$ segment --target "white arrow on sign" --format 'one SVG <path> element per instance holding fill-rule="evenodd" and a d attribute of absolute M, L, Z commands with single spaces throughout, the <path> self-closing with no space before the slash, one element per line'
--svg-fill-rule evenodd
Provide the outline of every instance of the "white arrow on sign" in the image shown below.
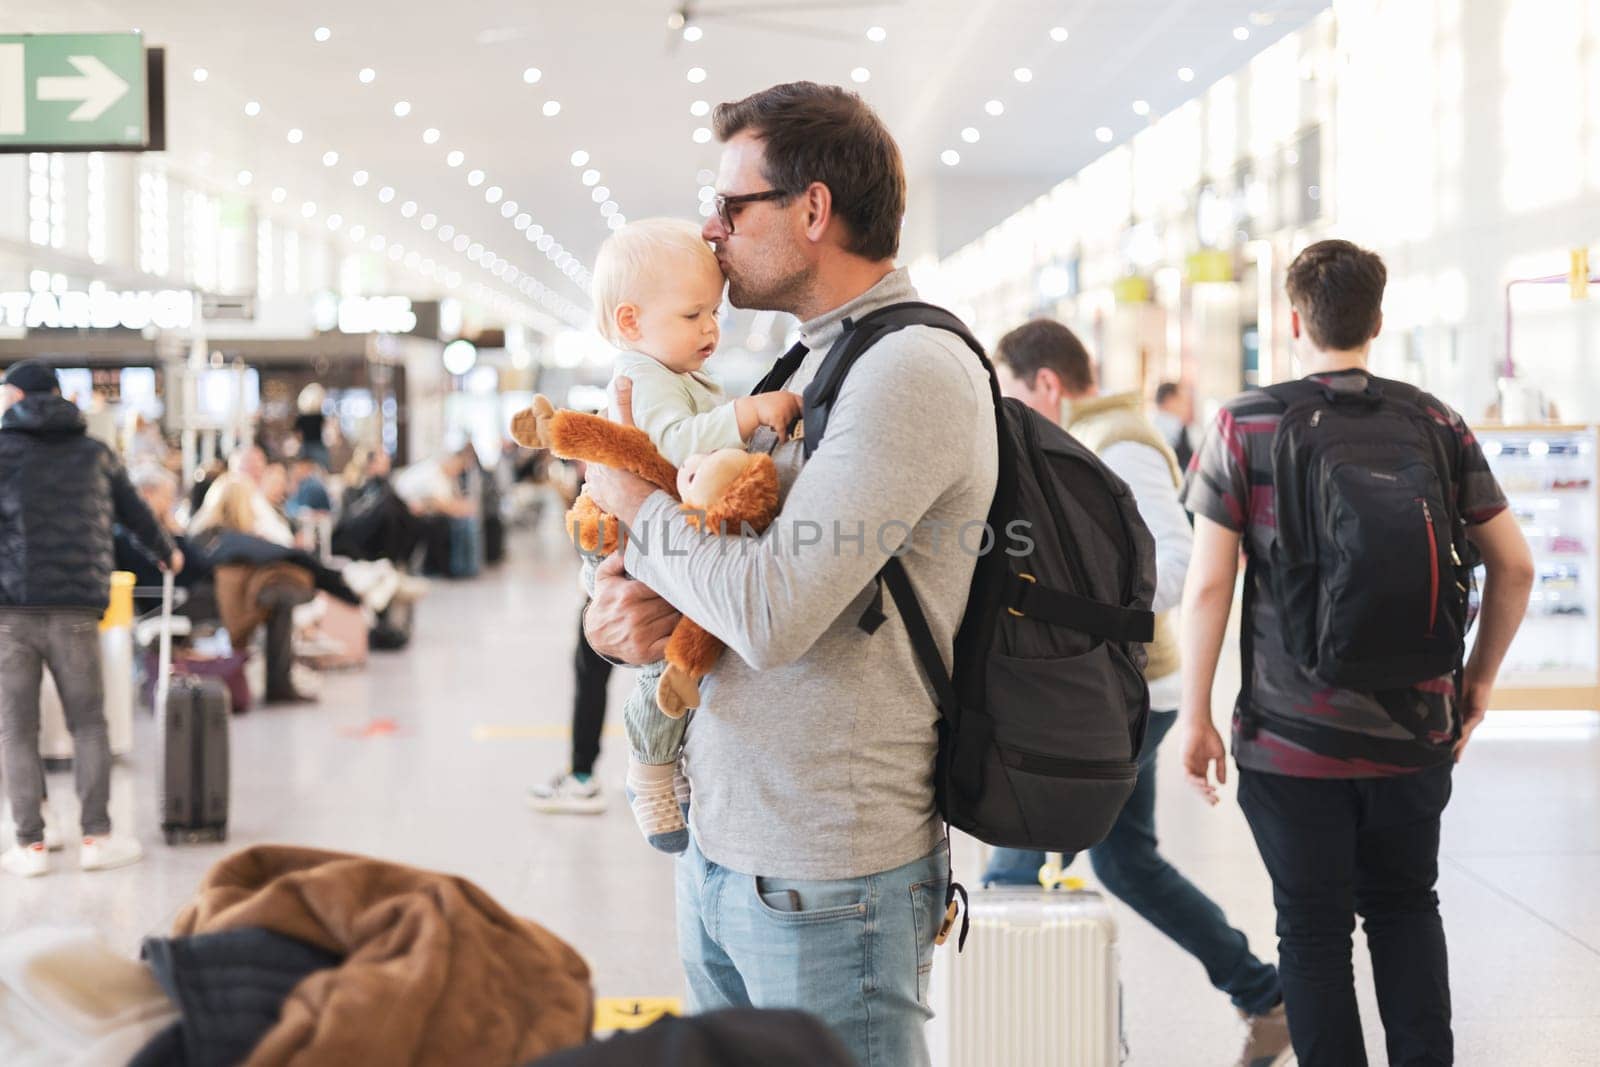
<path fill-rule="evenodd" d="M 37 82 L 37 98 L 41 101 L 80 101 L 80 105 L 68 116 L 69 121 L 84 122 L 95 120 L 129 91 L 129 84 L 93 55 L 81 56 L 68 56 L 69 62 L 80 72 L 80 76 L 40 77 Z"/>

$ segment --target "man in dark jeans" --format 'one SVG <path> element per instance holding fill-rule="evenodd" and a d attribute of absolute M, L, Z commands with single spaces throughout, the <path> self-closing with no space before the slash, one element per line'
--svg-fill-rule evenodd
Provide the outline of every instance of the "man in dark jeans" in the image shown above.
<path fill-rule="evenodd" d="M 16 825 L 17 845 L 0 856 L 0 866 L 14 875 L 32 877 L 48 873 L 49 859 L 41 810 L 44 788 L 39 751 L 39 695 L 44 665 L 50 667 L 74 744 L 74 769 L 81 806 L 81 866 L 89 871 L 135 863 L 143 854 L 137 840 L 113 834 L 108 810 L 111 758 L 104 714 L 99 619 L 108 605 L 114 547 L 113 523 L 121 523 L 169 570 L 182 570 L 183 557 L 140 498 L 114 452 L 86 435 L 84 416 L 60 392 L 55 373 L 42 362 L 27 360 L 10 367 L 0 388 L 0 602 L 0 755 Z"/>
<path fill-rule="evenodd" d="M 1241 546 L 1251 561 L 1244 635 L 1244 683 L 1234 718 L 1234 756 L 1239 768 L 1239 799 L 1273 883 L 1278 920 L 1280 973 L 1295 1052 L 1302 1067 L 1358 1067 L 1367 1063 L 1354 988 L 1351 938 L 1356 914 L 1364 920 L 1391 1065 L 1453 1063 L 1446 945 L 1436 892 L 1441 813 L 1451 794 L 1451 768 L 1484 715 L 1497 672 L 1526 609 L 1534 572 L 1527 546 L 1477 442 L 1459 415 L 1433 397 L 1420 398 L 1455 493 L 1455 509 L 1487 568 L 1476 642 L 1463 671 L 1399 690 L 1364 692 L 1331 687 L 1311 674 L 1289 650 L 1283 634 L 1284 613 L 1265 562 L 1273 559 L 1279 509 L 1293 505 L 1275 497 L 1271 452 L 1284 404 L 1256 389 L 1226 403 L 1202 446 L 1185 487 L 1185 502 L 1196 515 L 1194 550 L 1185 591 L 1183 618 L 1185 769 L 1188 779 L 1212 805 L 1226 776 L 1226 754 L 1211 715 L 1211 691 L 1234 591 Z M 1380 329 L 1386 270 L 1378 256 L 1344 241 L 1322 241 L 1305 249 L 1287 271 L 1292 330 L 1302 370 L 1331 392 L 1364 393 L 1375 379 L 1366 368 L 1370 346 Z M 1431 731 L 1404 727 L 1419 722 L 1438 725 Z"/>
<path fill-rule="evenodd" d="M 572 720 L 570 769 L 546 783 L 531 787 L 528 792 L 529 807 L 545 813 L 598 814 L 604 811 L 606 804 L 602 787 L 593 778 L 594 765 L 599 755 L 607 702 L 607 687 L 614 664 L 593 651 L 582 631 L 581 614 L 574 655 L 574 696 Z"/>

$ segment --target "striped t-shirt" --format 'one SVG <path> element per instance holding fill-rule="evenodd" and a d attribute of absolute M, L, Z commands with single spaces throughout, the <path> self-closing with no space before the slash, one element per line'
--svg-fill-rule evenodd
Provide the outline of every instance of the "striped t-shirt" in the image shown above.
<path fill-rule="evenodd" d="M 1253 639 L 1242 643 L 1254 660 L 1240 664 L 1251 684 L 1240 695 L 1233 721 L 1233 752 L 1239 767 L 1306 778 L 1367 778 L 1409 773 L 1448 762 L 1460 731 L 1454 678 L 1448 675 L 1407 689 L 1365 693 L 1329 687 L 1300 665 L 1287 649 L 1266 572 L 1277 530 L 1271 456 L 1272 442 L 1285 407 L 1262 390 L 1251 390 L 1225 404 L 1192 460 L 1182 495 L 1187 509 L 1242 535 L 1249 566 L 1251 617 L 1243 621 Z M 1425 393 L 1422 406 L 1432 415 L 1446 454 L 1453 460 L 1459 513 L 1470 526 L 1484 523 L 1506 509 L 1506 500 L 1475 437 L 1457 412 Z M 1331 388 L 1359 392 L 1367 388 L 1367 373 L 1353 370 L 1314 377 Z M 1321 729 L 1297 731 L 1295 742 L 1274 731 L 1263 715 L 1299 721 Z M 1399 722 L 1420 720 L 1427 726 L 1427 742 Z M 1315 739 L 1319 733 L 1330 741 L 1320 745 Z"/>

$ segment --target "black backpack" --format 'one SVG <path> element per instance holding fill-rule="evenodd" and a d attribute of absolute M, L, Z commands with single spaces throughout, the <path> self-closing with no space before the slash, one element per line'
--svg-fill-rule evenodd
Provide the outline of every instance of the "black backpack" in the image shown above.
<path fill-rule="evenodd" d="M 870 635 L 884 622 L 882 590 L 887 585 L 937 701 L 940 718 L 935 786 L 938 808 L 947 823 L 992 845 L 1052 851 L 1079 851 L 1103 840 L 1134 787 L 1149 710 L 1144 645 L 1153 639 L 1154 545 L 1127 486 L 1080 442 L 1018 401 L 1004 400 L 982 346 L 954 314 L 932 305 L 908 301 L 845 322 L 845 332 L 829 351 L 803 395 L 804 450 L 808 458 L 824 437 L 829 412 L 851 367 L 873 343 L 895 331 L 915 324 L 946 330 L 961 338 L 988 370 L 997 418 L 999 480 L 988 518 L 994 546 L 977 561 L 966 612 L 955 641 L 953 677 L 943 661 L 902 563 L 892 556 L 878 574 L 878 592 L 859 624 Z M 799 347 L 785 356 L 755 391 L 780 388 L 806 355 Z"/>
<path fill-rule="evenodd" d="M 1401 689 L 1457 671 L 1464 655 L 1473 554 L 1458 507 L 1454 465 L 1446 451 L 1439 424 L 1423 406 L 1419 390 L 1399 382 L 1369 377 L 1364 391 L 1342 391 L 1309 379 L 1269 386 L 1265 391 L 1286 406 L 1271 447 L 1278 530 L 1268 573 L 1281 612 L 1286 645 L 1292 656 L 1316 677 L 1334 687 L 1366 691 Z"/>

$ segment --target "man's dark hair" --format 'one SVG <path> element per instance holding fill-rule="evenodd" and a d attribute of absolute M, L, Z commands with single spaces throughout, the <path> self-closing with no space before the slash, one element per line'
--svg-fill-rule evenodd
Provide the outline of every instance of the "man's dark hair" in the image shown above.
<path fill-rule="evenodd" d="M 1174 382 L 1163 382 L 1158 385 L 1154 398 L 1155 404 L 1159 407 L 1179 394 L 1179 386 Z"/>
<path fill-rule="evenodd" d="M 1355 350 L 1370 341 L 1378 329 L 1387 268 L 1379 256 L 1345 240 L 1324 240 L 1308 246 L 1288 266 L 1286 289 L 1292 307 L 1298 311 L 1312 342 L 1319 348 L 1334 350 Z"/>
<path fill-rule="evenodd" d="M 1014 329 L 1002 337 L 994 353 L 995 362 L 1004 364 L 1030 388 L 1034 387 L 1039 370 L 1048 368 L 1058 376 L 1069 393 L 1080 394 L 1090 389 L 1095 381 L 1093 365 L 1088 353 L 1079 339 L 1068 327 L 1052 319 L 1036 319 Z"/>
<path fill-rule="evenodd" d="M 764 141 L 764 176 L 771 186 L 792 196 L 801 194 L 815 181 L 829 187 L 834 209 L 849 228 L 848 252 L 870 260 L 891 259 L 897 254 L 906 201 L 906 179 L 899 149 L 880 117 L 858 96 L 839 87 L 806 82 L 794 82 L 771 87 L 738 101 L 719 104 L 713 115 L 716 136 L 724 142 L 745 131 Z"/>

